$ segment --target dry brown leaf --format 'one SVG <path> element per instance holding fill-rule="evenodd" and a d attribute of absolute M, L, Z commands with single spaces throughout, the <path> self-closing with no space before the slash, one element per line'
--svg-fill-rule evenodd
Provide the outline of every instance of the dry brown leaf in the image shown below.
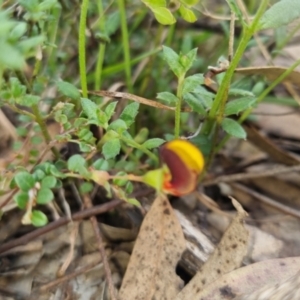
<path fill-rule="evenodd" d="M 236 200 L 232 199 L 233 204 L 237 210 L 237 214 L 223 236 L 218 246 L 208 260 L 202 267 L 195 276 L 176 298 L 176 300 L 200 299 L 207 284 L 209 284 L 222 275 L 231 271 L 239 267 L 247 251 L 248 232 L 245 228 L 243 221 L 247 214 Z M 212 299 L 218 299 L 217 297 Z"/>
<path fill-rule="evenodd" d="M 265 76 L 270 80 L 275 80 L 287 70 L 287 68 L 275 66 L 264 66 L 262 67 L 256 67 L 238 68 L 234 71 L 237 73 L 244 75 L 260 75 Z M 292 71 L 289 75 L 285 77 L 284 82 L 290 82 L 295 84 L 300 85 L 300 72 L 296 71 Z"/>
<path fill-rule="evenodd" d="M 257 130 L 252 126 L 248 124 L 245 124 L 244 129 L 246 130 L 247 134 L 247 138 L 257 147 L 269 154 L 269 156 L 277 162 L 282 163 L 288 165 L 295 165 L 299 164 L 299 159 L 288 152 L 281 149 L 274 144 L 271 140 L 264 136 Z"/>
<path fill-rule="evenodd" d="M 293 258 L 288 258 L 268 260 L 259 263 L 255 263 L 223 275 L 218 279 L 206 287 L 201 294 L 201 300 L 207 300 L 216 299 L 220 300 L 239 299 L 245 299 L 249 300 L 258 299 L 274 299 L 274 298 L 262 295 L 257 298 L 252 293 L 258 289 L 271 284 L 275 291 L 276 287 L 276 284 L 280 284 L 295 275 L 300 269 L 300 257 L 295 257 Z M 250 298 L 243 298 L 242 294 L 251 294 Z M 282 299 L 298 299 L 298 297 L 292 297 L 290 298 L 279 298 Z M 197 299 L 195 298 L 185 298 L 188 299 Z"/>
<path fill-rule="evenodd" d="M 170 300 L 174 299 L 182 287 L 182 282 L 176 274 L 175 270 L 178 262 L 185 247 L 185 242 L 182 230 L 178 220 L 166 196 L 158 195 L 143 222 L 132 253 L 127 270 L 125 274 L 119 295 L 122 300 L 129 300 L 166 299 Z"/>

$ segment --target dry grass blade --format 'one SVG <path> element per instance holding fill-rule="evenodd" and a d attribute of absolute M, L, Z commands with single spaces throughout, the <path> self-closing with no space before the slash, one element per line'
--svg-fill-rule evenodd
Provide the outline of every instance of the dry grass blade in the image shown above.
<path fill-rule="evenodd" d="M 217 299 L 220 300 L 237 299 L 241 300 L 266 299 L 278 300 L 281 299 L 299 299 L 298 297 L 294 297 L 298 286 L 294 286 L 294 290 L 288 290 L 294 295 L 287 298 L 277 298 L 269 297 L 273 293 L 263 294 L 261 290 L 257 293 L 258 289 L 265 287 L 270 289 L 270 282 L 274 291 L 279 288 L 280 284 L 284 282 L 299 272 L 300 266 L 300 258 L 298 257 L 290 258 L 274 259 L 252 264 L 229 273 L 222 276 L 217 280 L 207 286 L 201 295 L 201 300 Z M 244 293 L 249 295 L 247 297 L 243 297 Z"/>
<path fill-rule="evenodd" d="M 247 215 L 247 214 L 236 200 L 232 199 L 233 204 L 237 210 L 237 214 L 224 234 L 222 239 L 212 255 L 195 276 L 176 298 L 176 300 L 197 299 L 201 299 L 207 285 L 216 280 L 222 275 L 240 267 L 243 259 L 247 251 L 248 232 L 244 226 L 243 221 Z"/>
<path fill-rule="evenodd" d="M 134 247 L 122 284 L 119 295 L 122 300 L 170 299 L 174 299 L 180 290 L 182 283 L 175 271 L 177 263 L 181 255 L 185 248 L 185 242 L 182 230 L 178 220 L 166 196 L 159 195 L 155 200 L 144 220 Z"/>
<path fill-rule="evenodd" d="M 236 71 L 237 73 L 245 75 L 260 75 L 265 76 L 271 81 L 276 79 L 281 75 L 287 70 L 287 68 L 275 66 L 265 66 L 261 67 L 257 67 L 237 68 Z M 290 82 L 295 84 L 300 85 L 300 72 L 296 71 L 292 71 L 289 75 L 285 77 L 284 82 Z"/>

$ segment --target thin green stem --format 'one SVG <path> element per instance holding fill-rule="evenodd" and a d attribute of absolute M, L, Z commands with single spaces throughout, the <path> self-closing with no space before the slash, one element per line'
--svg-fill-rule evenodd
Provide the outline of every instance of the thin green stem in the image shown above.
<path fill-rule="evenodd" d="M 184 74 L 178 78 L 177 95 L 178 100 L 176 104 L 175 115 L 175 122 L 174 137 L 175 139 L 179 138 L 180 133 L 180 129 L 181 121 L 180 123 L 181 118 L 181 114 L 182 98 L 182 94 L 184 78 L 185 74 Z"/>
<path fill-rule="evenodd" d="M 128 89 L 131 94 L 132 92 L 131 69 L 130 60 L 130 53 L 129 40 L 127 24 L 126 16 L 126 12 L 124 0 L 118 0 L 118 5 L 120 13 L 121 24 L 122 38 L 122 44 L 124 51 L 124 58 L 125 68 L 126 84 Z"/>
<path fill-rule="evenodd" d="M 79 52 L 79 64 L 80 74 L 81 86 L 83 97 L 87 98 L 88 94 L 87 89 L 86 66 L 86 37 L 85 33 L 86 29 L 86 25 L 87 13 L 89 1 L 87 0 L 82 0 L 80 17 L 79 30 L 79 42 L 78 46 Z"/>
<path fill-rule="evenodd" d="M 239 62 L 242 57 L 250 39 L 255 32 L 259 21 L 267 6 L 268 2 L 267 0 L 263 0 L 261 3 L 257 13 L 250 27 L 244 27 L 243 35 L 235 54 L 229 67 L 226 72 L 213 104 L 208 116 L 207 120 L 203 125 L 201 133 L 208 136 L 212 133 L 212 131 L 218 111 L 222 107 L 224 107 L 227 101 L 228 97 L 228 91 L 230 84 L 232 78 L 235 70 Z"/>
<path fill-rule="evenodd" d="M 124 135 L 119 135 L 120 140 L 121 140 L 126 143 L 130 145 L 133 145 L 135 148 L 140 150 L 146 154 L 147 154 L 157 165 L 159 161 L 156 155 L 155 155 L 150 151 L 149 150 L 138 143 L 131 139 L 129 139 L 123 136 Z"/>
<path fill-rule="evenodd" d="M 13 111 L 21 115 L 25 115 L 31 118 L 32 120 L 36 120 L 36 119 L 35 115 L 25 110 L 19 108 L 14 105 L 7 103 L 5 104 Z"/>
<path fill-rule="evenodd" d="M 277 79 L 273 81 L 271 85 L 260 94 L 257 99 L 257 103 L 259 103 L 264 100 L 267 95 L 281 82 L 298 66 L 300 65 L 300 60 L 297 60 L 293 65 L 280 75 Z M 226 143 L 230 138 L 230 135 L 226 135 L 218 145 L 214 151 L 216 153 L 221 150 Z M 238 121 L 241 124 L 249 115 L 252 111 L 252 109 L 248 109 L 242 114 Z"/>
<path fill-rule="evenodd" d="M 99 90 L 101 89 L 102 77 L 103 65 L 105 54 L 106 44 L 102 42 L 101 42 L 99 46 L 99 51 L 96 65 L 95 78 L 95 83 L 94 88 L 95 90 Z M 102 0 L 98 0 L 98 10 L 100 18 L 99 23 L 99 28 L 102 33 L 104 32 L 105 26 L 105 17 L 104 13 Z"/>

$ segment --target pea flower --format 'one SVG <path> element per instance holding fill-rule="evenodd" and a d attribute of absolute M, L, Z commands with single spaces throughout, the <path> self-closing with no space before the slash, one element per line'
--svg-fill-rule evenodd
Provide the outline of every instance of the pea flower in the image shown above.
<path fill-rule="evenodd" d="M 166 143 L 160 148 L 160 156 L 163 168 L 147 172 L 143 177 L 144 182 L 154 187 L 157 191 L 178 196 L 189 194 L 196 188 L 198 178 L 204 167 L 204 159 L 200 150 L 189 141 L 177 139 Z"/>

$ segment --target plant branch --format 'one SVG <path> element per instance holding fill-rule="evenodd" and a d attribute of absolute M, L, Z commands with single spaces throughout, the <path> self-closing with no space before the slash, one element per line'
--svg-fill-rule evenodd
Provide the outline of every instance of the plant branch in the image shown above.
<path fill-rule="evenodd" d="M 178 78 L 177 96 L 178 100 L 176 104 L 175 113 L 175 122 L 174 137 L 175 139 L 179 138 L 180 130 L 181 111 L 182 101 L 182 94 L 184 78 L 184 75 L 183 75 Z"/>
<path fill-rule="evenodd" d="M 125 72 L 126 80 L 126 84 L 129 91 L 130 92 L 132 92 L 131 70 L 130 59 L 130 52 L 129 41 L 127 24 L 126 17 L 126 12 L 124 0 L 118 0 L 118 5 L 120 13 L 121 24 L 122 38 L 122 42 L 124 53 Z"/>
<path fill-rule="evenodd" d="M 79 42 L 78 46 L 79 50 L 79 65 L 80 73 L 81 87 L 83 95 L 83 97 L 87 98 L 87 87 L 86 68 L 86 60 L 85 62 L 86 56 L 86 48 L 85 50 L 86 42 L 86 34 L 85 36 L 86 26 L 87 10 L 88 8 L 89 0 L 82 0 L 80 17 L 79 30 Z"/>

